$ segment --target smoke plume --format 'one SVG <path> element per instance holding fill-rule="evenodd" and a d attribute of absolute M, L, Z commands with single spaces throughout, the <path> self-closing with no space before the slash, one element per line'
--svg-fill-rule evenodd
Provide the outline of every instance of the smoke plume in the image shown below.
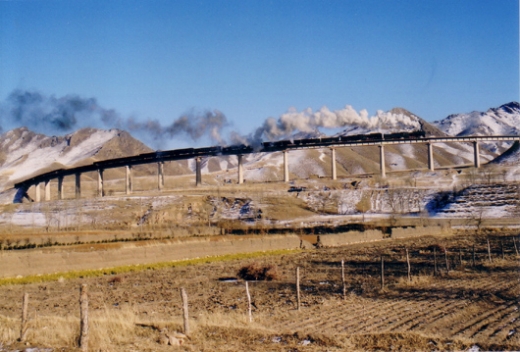
<path fill-rule="evenodd" d="M 420 125 L 417 119 L 406 114 L 377 111 L 375 116 L 369 117 L 367 110 L 356 111 L 349 105 L 343 109 L 332 111 L 325 107 L 315 111 L 309 108 L 299 112 L 295 109 L 291 109 L 277 118 L 270 117 L 251 133 L 244 136 L 232 130 L 227 139 L 223 137 L 223 132 L 229 125 L 225 115 L 217 110 L 200 112 L 195 110 L 190 111 L 165 125 L 155 119 L 139 120 L 132 117 L 124 117 L 114 110 L 101 107 L 95 98 L 85 98 L 75 95 L 67 95 L 62 97 L 46 96 L 38 92 L 14 90 L 0 106 L 0 131 L 25 126 L 36 132 L 52 135 L 58 135 L 68 133 L 84 127 L 105 128 L 114 128 L 126 130 L 144 142 L 156 148 L 175 148 L 180 144 L 172 139 L 188 137 L 193 142 L 203 139 L 220 145 L 235 144 L 243 144 L 259 147 L 262 141 L 268 141 L 291 138 L 296 133 L 311 133 L 321 129 L 351 128 L 360 133 L 367 133 L 377 131 L 407 131 L 417 129 Z"/>
<path fill-rule="evenodd" d="M 188 137 L 195 141 L 203 137 L 208 137 L 212 142 L 221 144 L 226 143 L 222 137 L 222 129 L 229 125 L 224 114 L 217 110 L 198 112 L 194 110 L 187 113 L 174 120 L 169 125 L 162 125 L 158 120 L 150 119 L 141 122 L 131 117 L 125 118 L 113 109 L 107 109 L 100 106 L 95 98 L 85 98 L 75 95 L 68 95 L 61 97 L 47 96 L 35 91 L 14 90 L 0 106 L 0 131 L 25 126 L 36 132 L 52 135 L 58 135 L 68 133 L 84 127 L 105 128 L 114 128 L 126 130 L 138 138 L 156 147 L 161 147 L 169 144 L 169 140 L 175 137 Z"/>
<path fill-rule="evenodd" d="M 338 128 L 355 127 L 366 130 L 368 132 L 391 130 L 412 130 L 420 127 L 418 120 L 405 114 L 396 114 L 389 112 L 378 111 L 375 116 L 369 117 L 367 110 L 361 110 L 359 113 L 350 106 L 348 104 L 344 109 L 332 111 L 325 107 L 314 112 L 309 108 L 299 112 L 295 109 L 291 109 L 277 119 L 271 117 L 265 120 L 263 124 L 252 133 L 247 136 L 232 135 L 232 141 L 253 145 L 258 145 L 265 140 L 274 140 L 288 138 L 298 132 L 313 132 L 322 128 L 333 129 Z"/>

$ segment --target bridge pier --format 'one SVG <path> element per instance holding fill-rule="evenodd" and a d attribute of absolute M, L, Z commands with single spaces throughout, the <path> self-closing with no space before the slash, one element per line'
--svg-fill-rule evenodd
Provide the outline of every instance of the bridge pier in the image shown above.
<path fill-rule="evenodd" d="M 195 158 L 196 164 L 196 171 L 195 169 L 196 177 L 196 186 L 197 186 L 201 185 L 202 181 L 201 172 L 201 157 L 197 157 Z"/>
<path fill-rule="evenodd" d="M 428 153 L 428 166 L 429 170 L 434 171 L 434 166 L 433 149 L 433 143 L 427 143 Z"/>
<path fill-rule="evenodd" d="M 165 162 L 161 161 L 157 163 L 158 167 L 158 190 L 161 191 L 164 187 L 164 163 Z"/>
<path fill-rule="evenodd" d="M 75 197 L 76 199 L 80 199 L 81 197 L 81 173 L 76 173 L 75 176 Z"/>
<path fill-rule="evenodd" d="M 379 145 L 380 153 L 380 171 L 381 177 L 385 178 L 386 177 L 385 160 L 384 149 L 384 145 L 380 144 L 382 145 Z"/>
<path fill-rule="evenodd" d="M 40 183 L 37 183 L 33 186 L 35 186 L 35 202 L 40 202 L 41 200 L 41 194 L 40 187 Z"/>
<path fill-rule="evenodd" d="M 238 171 L 238 184 L 243 184 L 244 180 L 243 173 L 243 155 L 239 155 L 241 154 L 237 155 L 238 163 L 238 167 L 237 165 Z"/>
<path fill-rule="evenodd" d="M 50 179 L 48 179 L 44 181 L 44 185 L 45 201 L 50 201 L 51 197 L 50 186 Z"/>
<path fill-rule="evenodd" d="M 478 141 L 473 141 L 474 153 L 474 166 L 475 168 L 479 168 L 480 166 L 479 147 Z"/>
<path fill-rule="evenodd" d="M 64 176 L 58 176 L 58 200 L 62 200 L 64 196 L 64 186 L 63 182 L 64 180 Z"/>
<path fill-rule="evenodd" d="M 336 180 L 337 179 L 336 160 L 336 152 L 335 148 L 331 148 L 331 174 L 332 180 Z"/>
<path fill-rule="evenodd" d="M 288 155 L 288 151 L 283 151 L 284 167 L 284 182 L 289 182 L 289 164 Z"/>
<path fill-rule="evenodd" d="M 97 193 L 98 197 L 103 197 L 104 195 L 104 182 L 103 175 L 104 171 L 103 169 L 99 169 L 97 170 L 98 182 Z"/>
<path fill-rule="evenodd" d="M 126 165 L 128 166 L 125 166 L 125 191 L 126 195 L 130 195 L 132 192 L 132 168 L 130 165 Z"/>

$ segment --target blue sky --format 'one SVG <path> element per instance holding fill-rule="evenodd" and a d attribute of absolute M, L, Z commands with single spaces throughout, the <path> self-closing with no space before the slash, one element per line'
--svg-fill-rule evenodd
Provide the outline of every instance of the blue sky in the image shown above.
<path fill-rule="evenodd" d="M 107 0 L 63 0 L 0 1 L 0 102 L 16 89 L 34 91 L 58 97 L 74 94 L 86 98 L 96 98 L 101 106 L 137 120 L 156 119 L 166 126 L 189 110 L 219 109 L 239 133 L 250 133 L 268 117 L 277 118 L 293 106 L 299 111 L 309 107 L 315 110 L 325 106 L 332 110 L 351 105 L 355 110 L 367 109 L 370 115 L 379 110 L 403 107 L 430 121 L 441 119 L 452 113 L 486 110 L 519 98 L 519 4 L 517 0 L 384 0 L 299 1 L 211 0 L 205 1 Z"/>

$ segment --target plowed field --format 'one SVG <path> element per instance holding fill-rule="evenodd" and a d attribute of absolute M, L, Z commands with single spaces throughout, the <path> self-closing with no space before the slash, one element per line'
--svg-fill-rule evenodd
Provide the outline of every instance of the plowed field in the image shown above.
<path fill-rule="evenodd" d="M 40 316 L 79 316 L 78 287 L 83 281 L 89 285 L 91 312 L 130 311 L 137 320 L 152 326 L 165 322 L 180 322 L 181 303 L 178 288 L 185 287 L 189 296 L 191 317 L 198 330 L 181 349 L 190 350 L 320 351 L 331 350 L 470 350 L 520 350 L 520 259 L 513 244 L 513 234 L 494 234 L 487 237 L 467 236 L 382 241 L 335 248 L 321 248 L 287 255 L 139 272 L 113 276 L 29 285 L 0 287 L 0 316 L 19 318 L 23 292 L 29 292 L 31 297 L 30 309 L 33 318 Z M 247 304 L 244 281 L 226 282 L 219 279 L 237 276 L 239 269 L 254 261 L 279 267 L 280 279 L 272 281 L 251 281 L 249 285 L 252 298 L 253 324 L 246 322 Z M 157 332 L 146 333 L 137 331 L 131 341 L 110 346 L 109 350 L 160 350 L 164 347 L 157 344 Z M 300 267 L 301 308 L 296 310 L 295 267 Z M 345 262 L 345 297 L 341 277 L 341 259 Z M 411 282 L 407 275 L 406 248 L 410 256 Z M 383 289 L 381 281 L 381 259 L 383 255 L 385 272 Z M 490 242 L 491 260 L 488 251 L 487 238 Z"/>

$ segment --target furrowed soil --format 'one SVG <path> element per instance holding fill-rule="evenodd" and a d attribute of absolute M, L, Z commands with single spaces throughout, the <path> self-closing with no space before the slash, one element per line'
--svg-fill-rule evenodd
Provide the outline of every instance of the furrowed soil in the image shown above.
<path fill-rule="evenodd" d="M 117 275 L 21 285 L 0 286 L 0 352 L 29 346 L 48 347 L 58 350 L 75 350 L 79 331 L 79 287 L 83 282 L 89 286 L 89 308 L 91 316 L 91 350 L 124 351 L 167 351 L 174 347 L 158 344 L 161 329 L 182 331 L 182 303 L 178 288 L 184 287 L 189 295 L 191 336 L 177 350 L 196 351 L 359 351 L 520 350 L 520 284 L 518 246 L 518 234 L 492 233 L 487 236 L 465 235 L 450 237 L 430 237 L 362 243 L 341 247 L 306 250 L 291 254 L 143 271 Z M 238 270 L 253 263 L 276 266 L 278 270 L 273 281 L 248 281 L 252 300 L 252 323 L 247 316 L 247 299 L 244 280 L 223 280 L 237 277 Z M 15 341 L 19 334 L 23 292 L 30 294 L 27 346 Z M 301 308 L 297 310 L 295 271 L 300 267 Z M 345 262 L 345 296 L 341 276 L 341 260 Z M 410 257 L 411 279 L 408 279 L 406 248 Z M 383 288 L 381 278 L 382 256 L 385 275 Z M 488 238 L 492 252 L 488 253 Z"/>

